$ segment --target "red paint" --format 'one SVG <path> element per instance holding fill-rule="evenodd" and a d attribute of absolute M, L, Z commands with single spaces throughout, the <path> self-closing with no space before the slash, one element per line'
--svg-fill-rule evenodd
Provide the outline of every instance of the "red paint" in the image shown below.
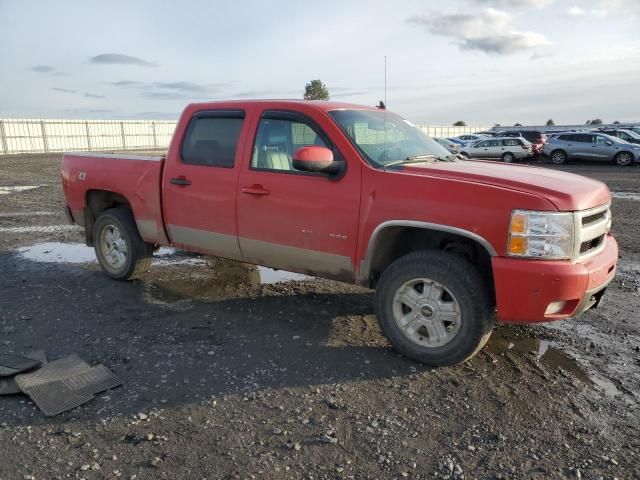
<path fill-rule="evenodd" d="M 493 260 L 498 313 L 500 320 L 534 322 L 551 320 L 564 316 L 544 317 L 544 311 L 550 301 L 581 299 L 585 292 L 609 280 L 615 271 L 617 245 L 611 237 L 604 252 L 584 263 L 513 259 L 504 257 L 511 211 L 515 209 L 554 211 L 584 210 L 610 202 L 609 190 L 600 182 L 564 172 L 495 162 L 441 162 L 386 171 L 374 168 L 364 160 L 326 112 L 336 109 L 376 109 L 362 106 L 331 102 L 273 101 L 238 101 L 191 104 L 183 112 L 164 162 L 93 158 L 71 154 L 65 155 L 62 167 L 63 184 L 67 205 L 74 211 L 84 210 L 87 190 L 98 189 L 119 193 L 130 201 L 136 219 L 156 221 L 159 225 L 173 225 L 350 258 L 354 276 L 358 274 L 373 232 L 383 222 L 395 220 L 421 221 L 464 229 L 485 239 L 497 253 Z M 325 176 L 257 170 L 250 168 L 255 136 L 261 115 L 266 110 L 283 110 L 300 113 L 312 119 L 335 145 L 346 161 L 346 171 L 336 180 Z M 180 158 L 180 145 L 189 121 L 197 112 L 220 109 L 242 110 L 246 113 L 233 168 L 184 165 Z M 247 247 L 241 254 L 246 261 L 262 262 L 261 252 Z M 162 233 L 156 239 L 144 238 L 162 246 L 171 241 Z M 170 179 L 179 177 L 191 180 L 190 186 L 174 185 Z M 313 156 L 315 147 L 297 150 L 296 155 Z M 87 172 L 86 180 L 79 180 L 78 172 Z M 178 243 L 179 247 L 195 249 Z"/>

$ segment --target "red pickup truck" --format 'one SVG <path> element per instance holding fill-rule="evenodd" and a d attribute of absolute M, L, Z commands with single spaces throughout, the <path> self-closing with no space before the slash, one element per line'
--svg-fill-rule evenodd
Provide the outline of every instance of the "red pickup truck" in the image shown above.
<path fill-rule="evenodd" d="M 162 245 L 352 283 L 375 289 L 375 309 L 381 328 L 395 348 L 411 358 L 436 366 L 460 363 L 478 352 L 488 340 L 496 318 L 502 322 L 542 322 L 572 317 L 598 304 L 617 267 L 618 247 L 611 233 L 610 194 L 605 184 L 577 175 L 534 167 L 459 160 L 408 121 L 384 109 L 330 102 L 263 100 L 189 104 L 182 114 L 166 157 L 66 153 L 62 163 L 62 179 L 69 218 L 85 228 L 87 245 L 93 245 L 102 269 L 114 279 L 131 279 L 148 268 L 153 251 Z"/>

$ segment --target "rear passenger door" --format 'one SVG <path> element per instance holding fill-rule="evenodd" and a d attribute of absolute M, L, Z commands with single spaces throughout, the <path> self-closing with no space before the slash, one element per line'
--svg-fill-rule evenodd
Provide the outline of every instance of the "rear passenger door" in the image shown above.
<path fill-rule="evenodd" d="M 589 134 L 571 134 L 569 140 L 570 140 L 572 155 L 575 158 L 586 160 L 594 159 L 595 155 L 591 148 L 592 140 L 593 135 Z"/>
<path fill-rule="evenodd" d="M 167 230 L 172 243 L 179 248 L 234 259 L 241 259 L 237 235 L 236 216 L 238 164 L 237 160 L 241 153 L 238 147 L 244 125 L 245 112 L 241 110 L 216 110 L 199 112 L 190 119 L 180 148 L 166 160 L 163 176 L 163 211 Z"/>
<path fill-rule="evenodd" d="M 240 246 L 244 260 L 251 263 L 292 271 L 315 274 L 346 281 L 354 281 L 354 264 L 359 216 L 361 169 L 358 161 L 349 164 L 316 120 L 300 113 L 289 111 L 265 111 L 260 117 L 249 160 L 240 173 L 238 200 L 238 230 Z M 320 146 L 332 149 L 335 160 L 345 162 L 341 173 L 334 176 L 295 170 L 292 165 L 292 158 L 296 150 L 303 146 Z"/>

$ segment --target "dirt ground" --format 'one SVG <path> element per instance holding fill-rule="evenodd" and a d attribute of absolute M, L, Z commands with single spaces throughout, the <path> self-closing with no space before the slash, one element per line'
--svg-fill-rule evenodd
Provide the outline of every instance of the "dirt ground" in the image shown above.
<path fill-rule="evenodd" d="M 545 478 L 640 479 L 640 167 L 620 168 L 608 165 L 572 165 L 564 169 L 604 180 L 613 192 L 614 232 L 622 249 L 619 271 L 601 306 L 576 319 L 537 326 L 498 326 L 486 349 L 461 366 L 433 370 L 395 354 L 381 335 L 374 317 L 371 291 L 330 281 L 297 279 L 273 283 L 265 271 L 237 263 L 170 252 L 140 282 L 113 282 L 100 273 L 95 262 L 78 260 L 83 255 L 81 230 L 64 224 L 58 156 L 0 157 L 0 353 L 45 350 L 50 360 L 75 353 L 92 364 L 103 363 L 123 380 L 123 386 L 104 393 L 82 407 L 47 419 L 25 395 L 0 396 L 0 479 L 198 479 L 239 478 L 295 479 L 376 478 L 541 479 Z M 53 254 L 59 262 L 43 262 Z M 35 189 L 4 189 L 18 185 Z"/>

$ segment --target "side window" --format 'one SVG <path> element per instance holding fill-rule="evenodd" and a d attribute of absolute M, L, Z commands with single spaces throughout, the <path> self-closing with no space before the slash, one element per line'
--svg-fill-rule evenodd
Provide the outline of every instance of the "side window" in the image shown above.
<path fill-rule="evenodd" d="M 251 163 L 251 168 L 257 169 L 291 171 L 295 171 L 292 165 L 292 158 L 295 151 L 304 146 L 320 146 L 328 148 L 332 148 L 315 128 L 309 124 L 298 121 L 283 119 L 262 118 L 260 122 L 257 133 Z"/>
<path fill-rule="evenodd" d="M 571 136 L 571 140 L 575 142 L 584 143 L 591 143 L 592 141 L 592 137 L 591 135 L 583 134 L 576 134 Z"/>
<path fill-rule="evenodd" d="M 597 135 L 593 137 L 595 138 L 594 139 L 593 143 L 600 144 L 605 144 L 607 143 L 607 139 L 604 137 Z"/>
<path fill-rule="evenodd" d="M 503 141 L 505 146 L 517 146 L 519 145 L 519 141 L 516 139 L 506 139 Z"/>
<path fill-rule="evenodd" d="M 618 137 L 624 140 L 628 141 L 632 138 L 627 133 L 623 132 L 616 132 Z"/>
<path fill-rule="evenodd" d="M 181 151 L 182 162 L 186 164 L 229 168 L 233 168 L 236 154 L 237 145 L 244 119 L 239 117 L 213 117 L 201 116 L 192 118 L 187 129 Z"/>
<path fill-rule="evenodd" d="M 502 141 L 500 140 L 493 140 L 489 141 L 489 146 L 492 147 L 498 147 L 502 146 Z"/>
<path fill-rule="evenodd" d="M 490 143 L 490 141 L 480 141 L 482 142 L 478 142 L 475 146 L 477 148 L 484 147 L 488 147 Z"/>

